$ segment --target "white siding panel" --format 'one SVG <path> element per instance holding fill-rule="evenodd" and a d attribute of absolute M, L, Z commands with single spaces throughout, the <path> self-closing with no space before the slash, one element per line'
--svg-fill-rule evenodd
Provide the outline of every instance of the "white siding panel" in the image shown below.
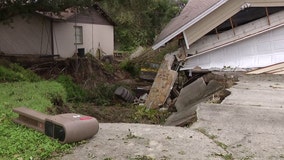
<path fill-rule="evenodd" d="M 185 68 L 194 68 L 195 66 L 199 66 L 203 68 L 222 68 L 225 66 L 244 68 L 259 67 L 270 65 L 275 63 L 284 62 L 284 27 L 279 28 L 275 29 L 248 39 L 230 45 L 207 53 L 198 56 L 194 56 L 188 59 L 185 64 Z M 278 36 L 282 34 L 283 36 Z M 210 60 L 208 63 L 208 58 Z"/>
<path fill-rule="evenodd" d="M 86 53 L 88 52 L 92 54 L 94 54 L 100 45 L 101 49 L 109 55 L 113 55 L 114 45 L 114 31 L 113 26 L 105 25 L 89 24 L 79 23 L 75 24 L 78 26 L 82 26 L 83 30 L 83 44 L 75 44 L 75 31 L 74 29 L 75 23 L 67 22 L 56 22 L 58 23 L 54 23 L 54 30 L 55 54 L 59 54 L 61 57 L 65 58 L 73 56 L 77 51 L 78 48 L 84 48 Z"/>
<path fill-rule="evenodd" d="M 269 54 L 270 53 L 272 49 L 271 44 L 271 42 L 261 42 L 256 45 L 256 49 L 259 54 Z M 260 37 L 263 38 L 265 37 Z"/>
<path fill-rule="evenodd" d="M 284 39 L 280 40 L 277 40 L 273 41 L 273 49 L 276 51 L 284 51 Z"/>

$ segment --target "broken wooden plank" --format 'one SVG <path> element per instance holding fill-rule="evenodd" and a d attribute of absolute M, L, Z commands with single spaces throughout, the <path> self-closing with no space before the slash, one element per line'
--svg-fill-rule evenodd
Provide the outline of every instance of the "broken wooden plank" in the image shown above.
<path fill-rule="evenodd" d="M 280 72 L 273 73 L 279 75 L 281 74 L 284 74 L 284 71 L 280 71 Z"/>
<path fill-rule="evenodd" d="M 283 69 L 284 67 L 284 62 L 283 62 L 281 63 L 280 63 L 272 65 L 258 69 L 255 70 L 247 73 L 248 74 L 259 74 L 272 72 L 276 70 Z"/>
<path fill-rule="evenodd" d="M 281 68 L 267 72 L 268 73 L 273 74 L 277 74 L 282 72 L 283 70 L 284 72 L 284 68 Z"/>

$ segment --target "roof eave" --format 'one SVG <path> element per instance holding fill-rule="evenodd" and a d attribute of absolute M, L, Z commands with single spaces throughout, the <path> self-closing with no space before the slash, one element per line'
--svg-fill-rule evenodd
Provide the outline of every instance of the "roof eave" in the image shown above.
<path fill-rule="evenodd" d="M 224 4 L 230 0 L 222 0 L 220 1 L 214 5 L 204 12 L 192 20 L 187 23 L 171 34 L 165 38 L 161 41 L 157 43 L 153 46 L 152 47 L 153 50 L 155 50 L 159 48 L 164 45 L 172 39 L 178 35 L 183 32 L 188 28 L 196 23 L 205 17 Z"/>

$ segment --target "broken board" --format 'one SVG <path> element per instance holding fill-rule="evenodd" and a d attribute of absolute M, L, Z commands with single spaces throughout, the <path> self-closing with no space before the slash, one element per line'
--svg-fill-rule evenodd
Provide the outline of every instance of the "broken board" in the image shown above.
<path fill-rule="evenodd" d="M 272 74 L 283 74 L 284 68 L 284 62 L 282 63 L 280 63 L 272 65 L 258 69 L 255 70 L 247 73 L 248 74 L 261 74 L 265 73 Z"/>

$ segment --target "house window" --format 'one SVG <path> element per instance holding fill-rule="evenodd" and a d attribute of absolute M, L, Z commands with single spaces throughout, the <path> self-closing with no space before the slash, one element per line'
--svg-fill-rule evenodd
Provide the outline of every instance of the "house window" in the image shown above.
<path fill-rule="evenodd" d="M 75 26 L 75 44 L 83 44 L 83 27 L 81 26 Z"/>

